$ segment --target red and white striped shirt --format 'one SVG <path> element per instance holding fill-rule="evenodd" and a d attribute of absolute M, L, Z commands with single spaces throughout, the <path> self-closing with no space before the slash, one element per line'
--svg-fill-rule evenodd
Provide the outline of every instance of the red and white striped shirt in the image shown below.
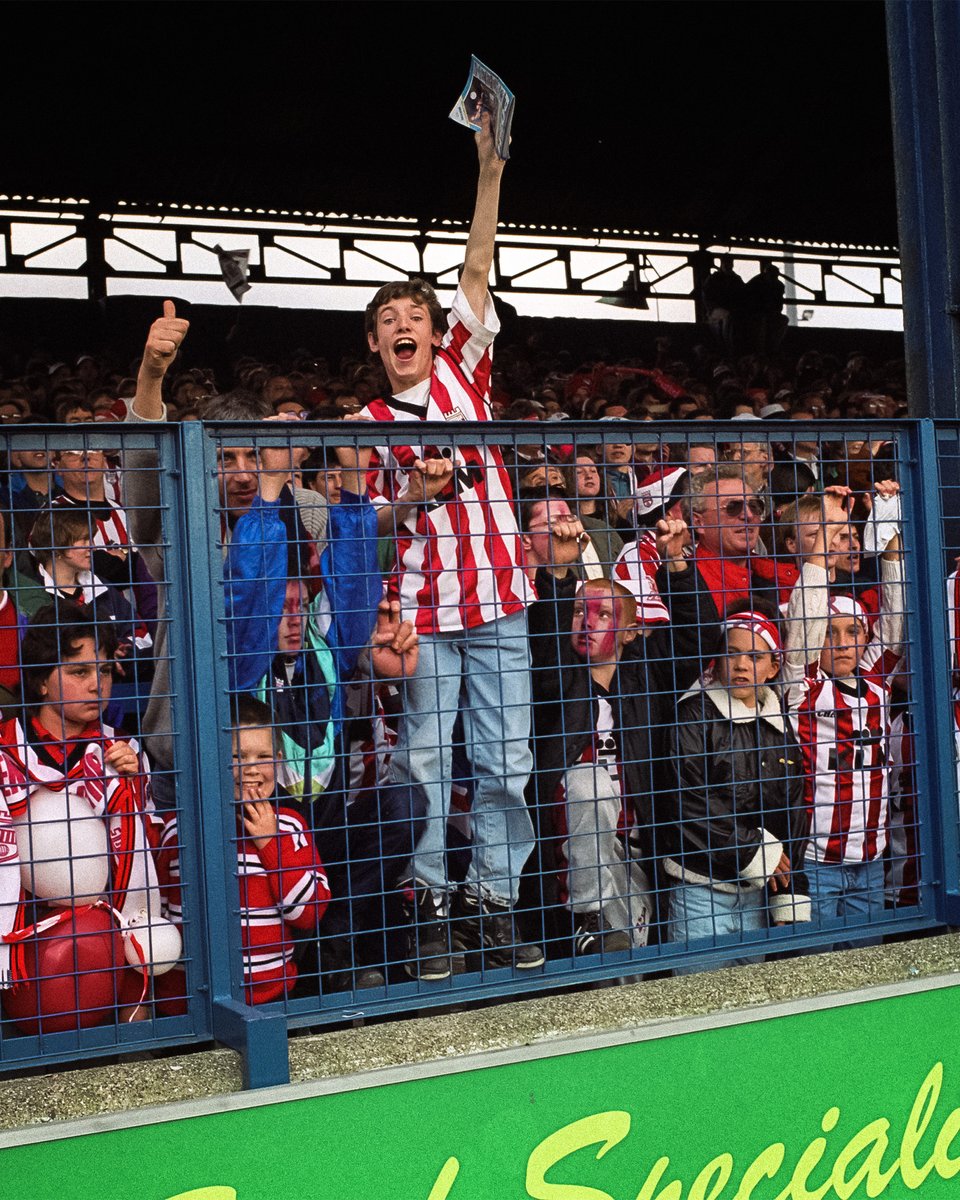
<path fill-rule="evenodd" d="M 259 849 L 248 836 L 240 835 L 236 846 L 240 893 L 240 910 L 245 990 L 247 1003 L 265 1003 L 279 998 L 292 988 L 298 973 L 293 961 L 294 943 L 286 927 L 309 929 L 322 917 L 331 894 L 312 835 L 300 815 L 282 807 L 277 811 L 278 833 Z M 177 819 L 172 817 L 164 829 L 157 866 L 164 898 L 164 915 L 174 923 L 182 923 L 181 883 Z"/>
<path fill-rule="evenodd" d="M 91 524 L 92 544 L 96 547 L 111 551 L 131 549 L 127 516 L 125 510 L 117 503 L 108 497 L 102 502 L 83 502 L 62 491 L 51 501 L 51 507 L 70 507 L 78 509 L 89 515 Z"/>
<path fill-rule="evenodd" d="M 890 780 L 891 801 L 890 828 L 885 875 L 886 895 L 896 905 L 911 905 L 919 902 L 919 848 L 917 803 L 915 741 L 909 712 L 902 712 L 892 721 L 890 741 Z"/>
<path fill-rule="evenodd" d="M 946 581 L 948 621 L 948 632 L 950 647 L 950 664 L 953 681 L 952 706 L 954 729 L 955 759 L 958 801 L 960 798 L 960 568 L 949 575 Z"/>
<path fill-rule="evenodd" d="M 641 533 L 635 541 L 625 545 L 614 565 L 612 578 L 632 591 L 637 603 L 637 620 L 642 626 L 669 623 L 670 618 L 669 612 L 660 595 L 655 576 L 662 562 L 656 546 L 656 534 L 652 529 Z"/>
<path fill-rule="evenodd" d="M 25 908 L 17 902 L 21 883 L 20 862 L 29 865 L 24 877 L 38 897 L 64 908 L 94 878 L 105 883 L 102 894 L 114 909 L 127 916 L 157 909 L 160 899 L 152 849 L 159 827 L 150 793 L 148 764 L 137 742 L 100 723 L 88 725 L 74 741 L 61 742 L 32 717 L 26 726 L 13 717 L 0 724 L 0 935 L 24 928 Z M 0 985 L 26 978 L 23 943 L 0 946 Z M 126 742 L 139 760 L 139 773 L 121 776 L 105 762 L 104 754 L 118 739 Z M 54 819 L 48 810 L 37 819 L 30 800 L 39 793 L 63 793 L 62 812 Z M 63 879 L 57 865 L 67 864 L 68 889 L 55 893 L 46 886 Z M 103 827 L 102 851 L 93 849 L 101 840 L 83 835 L 95 827 Z M 31 865 L 31 851 L 35 837 L 43 848 L 41 857 Z"/>
<path fill-rule="evenodd" d="M 890 732 L 889 662 L 876 644 L 869 645 L 856 676 L 848 679 L 832 679 L 815 666 L 809 671 L 800 703 L 791 714 L 794 730 L 803 753 L 805 770 L 805 800 L 810 816 L 810 838 L 806 858 L 822 863 L 869 862 L 881 856 L 887 843 L 889 791 L 888 745 Z"/>
<path fill-rule="evenodd" d="M 438 445 L 454 462 L 455 474 L 448 487 L 432 501 L 417 508 L 396 530 L 396 566 L 388 585 L 388 595 L 400 601 L 403 618 L 414 620 L 419 634 L 455 631 L 490 622 L 523 609 L 532 598 L 521 564 L 521 547 L 510 481 L 498 446 L 451 444 L 446 438 L 445 425 L 456 420 L 488 421 L 492 343 L 499 326 L 489 295 L 484 323 L 477 320 L 459 287 L 449 317 L 449 328 L 436 355 L 429 380 L 394 397 L 372 401 L 363 412 L 378 423 L 414 419 L 435 425 Z M 416 446 L 390 444 L 376 448 L 368 480 L 372 502 L 379 507 L 394 502 L 405 490 L 414 459 L 438 456 L 438 447 L 427 442 Z"/>
<path fill-rule="evenodd" d="M 795 733 L 803 751 L 806 774 L 805 799 L 810 817 L 810 839 L 805 856 L 813 861 L 833 864 L 871 862 L 882 854 L 888 840 L 890 692 L 894 676 L 902 661 L 904 609 L 902 563 L 881 559 L 882 594 L 881 611 L 854 675 L 849 678 L 830 678 L 818 665 L 831 611 L 827 574 L 824 568 L 806 563 L 787 603 L 785 657 L 779 677 Z"/>

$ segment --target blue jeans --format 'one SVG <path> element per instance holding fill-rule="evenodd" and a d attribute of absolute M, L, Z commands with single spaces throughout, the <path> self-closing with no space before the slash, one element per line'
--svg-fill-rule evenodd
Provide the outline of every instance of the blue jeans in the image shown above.
<path fill-rule="evenodd" d="M 472 813 L 473 844 L 466 886 L 502 904 L 516 904 L 520 873 L 534 846 L 533 827 L 523 794 L 533 766 L 530 748 L 530 657 L 526 613 L 522 612 L 463 631 L 421 637 L 419 662 L 415 675 L 404 682 L 404 709 L 392 762 L 392 779 L 420 791 L 425 799 L 426 825 L 413 853 L 409 873 L 440 893 L 449 887 L 445 863 L 447 818 L 449 814 L 452 771 L 452 731 L 459 710 L 462 716 L 466 757 L 474 780 Z"/>
<path fill-rule="evenodd" d="M 668 919 L 668 941 L 683 944 L 699 941 L 711 941 L 722 935 L 742 935 L 766 929 L 767 889 L 741 888 L 735 893 L 722 892 L 705 885 L 677 883 L 670 889 Z M 750 957 L 736 957 L 710 964 L 710 969 L 746 964 L 763 955 L 763 951 Z M 703 969 L 695 965 L 674 969 L 676 975 L 691 973 Z"/>
<path fill-rule="evenodd" d="M 885 904 L 883 863 L 881 859 L 866 863 L 823 864 L 808 860 L 803 865 L 807 875 L 812 906 L 812 920 L 818 924 L 826 920 L 842 919 L 852 924 L 866 924 L 883 918 Z M 839 949 L 877 944 L 883 940 L 878 936 L 867 936 L 832 944 Z"/>

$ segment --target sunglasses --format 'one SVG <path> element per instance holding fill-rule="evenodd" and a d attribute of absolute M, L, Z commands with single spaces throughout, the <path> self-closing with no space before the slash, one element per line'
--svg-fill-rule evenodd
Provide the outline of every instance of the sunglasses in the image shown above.
<path fill-rule="evenodd" d="M 720 505 L 720 509 L 728 518 L 737 519 L 742 517 L 746 508 L 754 518 L 761 518 L 764 514 L 764 507 L 761 501 L 755 497 L 748 500 L 732 499 Z"/>

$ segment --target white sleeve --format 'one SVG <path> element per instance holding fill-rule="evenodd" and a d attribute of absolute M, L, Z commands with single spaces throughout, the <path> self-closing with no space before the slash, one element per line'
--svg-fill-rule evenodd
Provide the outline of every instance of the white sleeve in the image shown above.
<path fill-rule="evenodd" d="M 791 708 L 800 701 L 798 686 L 805 678 L 807 666 L 819 659 L 826 633 L 829 604 L 828 578 L 826 568 L 805 562 L 788 601 L 785 617 L 785 656 L 780 679 L 780 686 Z"/>

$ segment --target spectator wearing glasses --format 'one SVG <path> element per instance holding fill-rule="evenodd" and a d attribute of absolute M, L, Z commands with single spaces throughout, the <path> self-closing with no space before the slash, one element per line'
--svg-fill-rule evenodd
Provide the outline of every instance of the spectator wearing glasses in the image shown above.
<path fill-rule="evenodd" d="M 87 521 L 94 553 L 94 570 L 103 581 L 122 590 L 152 640 L 155 633 L 157 614 L 157 589 L 148 569 L 137 549 L 131 542 L 126 512 L 119 502 L 118 475 L 111 469 L 107 453 L 101 449 L 61 450 L 52 456 L 60 483 L 51 501 L 52 507 L 71 507 Z"/>
<path fill-rule="evenodd" d="M 10 389 L 6 389 L 0 386 L 0 421 L 4 424 L 20 424 L 30 417 L 30 407 L 28 398 Z"/>
<path fill-rule="evenodd" d="M 11 508 L 15 539 L 13 543 L 19 551 L 26 545 L 31 527 L 39 510 L 49 505 L 51 495 L 63 482 L 56 478 L 51 463 L 51 453 L 45 449 L 11 450 L 9 454 L 9 472 L 4 506 Z"/>
<path fill-rule="evenodd" d="M 715 621 L 735 603 L 764 596 L 776 604 L 786 601 L 797 576 L 796 568 L 759 553 L 759 535 L 765 512 L 763 502 L 745 479 L 740 463 L 726 463 L 692 477 L 686 504 L 689 524 L 694 534 L 693 557 L 703 595 L 702 608 Z"/>

